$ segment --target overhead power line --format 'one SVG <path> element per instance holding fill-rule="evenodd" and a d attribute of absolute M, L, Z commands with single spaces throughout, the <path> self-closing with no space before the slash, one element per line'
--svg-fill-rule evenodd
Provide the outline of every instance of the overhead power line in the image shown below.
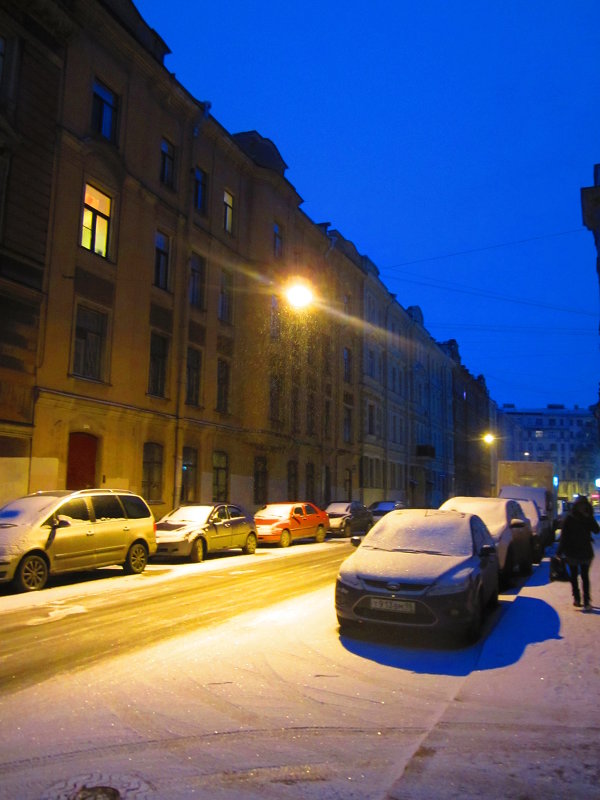
<path fill-rule="evenodd" d="M 398 264 L 389 266 L 385 269 L 395 269 L 399 267 L 440 260 L 454 257 L 497 249 L 558 237 L 588 231 L 585 227 L 581 226 L 580 228 L 532 237 L 524 239 L 505 242 L 460 251 L 402 262 Z"/>

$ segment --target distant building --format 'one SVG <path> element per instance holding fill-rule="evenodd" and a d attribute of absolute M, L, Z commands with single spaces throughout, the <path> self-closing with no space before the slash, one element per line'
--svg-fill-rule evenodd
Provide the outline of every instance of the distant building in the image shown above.
<path fill-rule="evenodd" d="M 504 405 L 501 410 L 506 416 L 515 420 L 519 427 L 515 432 L 517 439 L 517 460 L 550 461 L 555 465 L 555 473 L 559 478 L 558 496 L 569 500 L 576 494 L 594 495 L 597 490 L 595 482 L 600 476 L 600 456 L 598 431 L 593 411 L 593 407 L 589 409 L 575 407 L 571 409 L 559 404 L 552 404 L 544 408 L 528 409 L 518 409 L 514 406 Z"/>

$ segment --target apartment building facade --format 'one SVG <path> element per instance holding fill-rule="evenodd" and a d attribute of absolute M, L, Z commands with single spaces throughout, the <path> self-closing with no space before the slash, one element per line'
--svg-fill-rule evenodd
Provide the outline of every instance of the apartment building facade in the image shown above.
<path fill-rule="evenodd" d="M 568 408 L 561 404 L 552 404 L 542 408 L 521 409 L 508 405 L 502 406 L 502 413 L 517 423 L 516 433 L 518 446 L 519 460 L 548 461 L 553 463 L 558 481 L 558 497 L 568 500 L 579 494 L 597 498 L 600 478 L 600 443 L 594 409 L 576 407 Z"/>
<path fill-rule="evenodd" d="M 380 281 L 376 266 L 328 223 L 314 223 L 301 209 L 302 199 L 285 177 L 286 165 L 275 144 L 255 130 L 231 134 L 165 69 L 166 43 L 147 26 L 130 0 L 62 4 L 51 0 L 27 5 L 1 0 L 0 41 L 4 54 L 0 84 L 3 147 L 0 249 L 3 318 L 0 322 L 0 471 L 4 499 L 32 490 L 94 486 L 129 488 L 144 495 L 158 516 L 180 502 L 234 499 L 254 509 L 266 502 L 303 497 L 323 505 L 331 500 L 357 498 L 367 502 L 392 497 L 414 505 L 436 506 L 454 490 L 453 360 L 428 334 L 419 308 L 404 308 Z M 300 281 L 313 290 L 314 300 L 304 311 L 292 308 L 285 298 L 288 285 Z"/>

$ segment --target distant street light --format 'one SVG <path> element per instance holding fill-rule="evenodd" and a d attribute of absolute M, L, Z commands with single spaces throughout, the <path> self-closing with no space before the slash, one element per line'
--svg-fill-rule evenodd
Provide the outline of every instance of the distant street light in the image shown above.
<path fill-rule="evenodd" d="M 483 441 L 488 445 L 490 445 L 495 441 L 495 437 L 494 435 L 490 433 L 486 433 L 483 437 Z"/>

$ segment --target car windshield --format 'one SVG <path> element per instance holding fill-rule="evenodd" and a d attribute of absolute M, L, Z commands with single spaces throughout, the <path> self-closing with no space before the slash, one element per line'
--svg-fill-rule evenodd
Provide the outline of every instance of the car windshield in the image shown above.
<path fill-rule="evenodd" d="M 205 523 L 214 507 L 211 505 L 201 505 L 197 506 L 183 506 L 176 509 L 164 517 L 162 521 L 177 522 L 184 522 Z"/>
<path fill-rule="evenodd" d="M 256 513 L 255 517 L 267 517 L 284 518 L 289 516 L 293 505 L 287 504 L 273 504 L 261 509 Z"/>
<path fill-rule="evenodd" d="M 452 556 L 471 556 L 473 551 L 472 538 L 468 522 L 464 519 L 444 519 L 440 516 L 404 519 L 400 514 L 387 515 L 368 533 L 363 541 L 362 547 L 391 551 L 438 554 Z"/>
<path fill-rule="evenodd" d="M 37 494 L 35 495 L 25 496 L 11 502 L 0 508 L 0 527 L 7 527 L 15 525 L 30 524 L 34 522 L 56 503 L 57 500 L 64 495 L 50 494 Z"/>
<path fill-rule="evenodd" d="M 350 504 L 346 503 L 339 502 L 335 502 L 328 505 L 326 509 L 327 513 L 342 513 L 340 514 L 347 513 L 350 509 Z"/>
<path fill-rule="evenodd" d="M 368 509 L 375 511 L 389 511 L 394 510 L 395 506 L 395 501 L 381 501 L 379 502 L 375 502 L 370 505 Z"/>

